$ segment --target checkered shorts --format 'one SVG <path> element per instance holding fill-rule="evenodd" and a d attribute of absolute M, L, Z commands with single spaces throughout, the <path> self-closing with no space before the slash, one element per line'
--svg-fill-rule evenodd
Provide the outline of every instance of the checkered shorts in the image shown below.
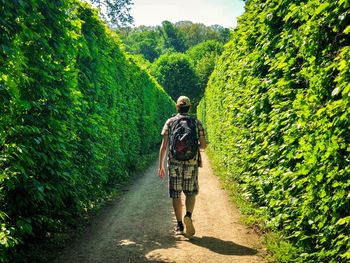
<path fill-rule="evenodd" d="M 170 163 L 168 167 L 169 169 L 169 196 L 172 198 L 177 198 L 181 196 L 182 190 L 186 196 L 190 196 L 197 195 L 199 190 L 198 181 L 198 165 L 191 165 L 180 163 Z"/>

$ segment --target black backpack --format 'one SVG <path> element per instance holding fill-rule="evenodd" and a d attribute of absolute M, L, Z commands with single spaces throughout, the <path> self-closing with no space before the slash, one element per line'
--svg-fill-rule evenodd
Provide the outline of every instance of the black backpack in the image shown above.
<path fill-rule="evenodd" d="M 188 116 L 178 116 L 173 122 L 170 126 L 170 152 L 173 157 L 177 160 L 182 161 L 186 161 L 194 158 L 198 152 L 198 143 L 197 122 L 195 118 Z"/>

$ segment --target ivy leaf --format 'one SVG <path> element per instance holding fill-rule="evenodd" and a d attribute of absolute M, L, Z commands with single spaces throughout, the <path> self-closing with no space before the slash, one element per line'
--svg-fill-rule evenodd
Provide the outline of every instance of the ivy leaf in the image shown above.
<path fill-rule="evenodd" d="M 346 60 L 343 60 L 339 63 L 338 70 L 341 71 L 347 67 L 347 63 Z"/>
<path fill-rule="evenodd" d="M 321 174 L 319 174 L 316 176 L 316 180 L 319 182 L 321 182 L 323 178 L 323 174 L 319 173 Z"/>
<path fill-rule="evenodd" d="M 342 258 L 346 259 L 350 259 L 350 251 L 347 252 L 341 255 Z"/>
<path fill-rule="evenodd" d="M 339 94 L 340 90 L 339 87 L 336 87 L 332 92 L 331 94 L 333 97 Z"/>
<path fill-rule="evenodd" d="M 343 32 L 345 34 L 349 34 L 350 32 L 350 25 L 346 27 Z"/>
<path fill-rule="evenodd" d="M 327 2 L 322 4 L 316 9 L 316 10 L 314 14 L 315 16 L 320 14 L 320 13 L 324 11 L 324 9 L 326 9 L 329 5 L 329 3 Z"/>
<path fill-rule="evenodd" d="M 350 222 L 350 216 L 348 216 L 343 218 L 342 218 L 338 220 L 336 224 L 338 225 L 342 225 L 347 224 Z"/>

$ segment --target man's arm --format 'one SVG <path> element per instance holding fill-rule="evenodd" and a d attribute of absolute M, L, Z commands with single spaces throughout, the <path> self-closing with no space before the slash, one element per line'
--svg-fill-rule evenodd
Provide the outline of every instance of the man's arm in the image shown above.
<path fill-rule="evenodd" d="M 207 145 L 206 143 L 205 132 L 202 124 L 198 119 L 197 121 L 198 128 L 199 134 L 199 139 L 200 147 L 201 149 L 205 149 Z"/>
<path fill-rule="evenodd" d="M 199 137 L 200 147 L 201 149 L 205 149 L 207 145 L 206 143 L 205 136 L 201 136 Z"/>
<path fill-rule="evenodd" d="M 167 152 L 168 142 L 168 137 L 166 133 L 165 135 L 164 133 L 163 138 L 160 148 L 159 157 L 159 165 L 158 174 L 160 178 L 164 178 L 165 174 L 164 164 L 165 158 Z"/>

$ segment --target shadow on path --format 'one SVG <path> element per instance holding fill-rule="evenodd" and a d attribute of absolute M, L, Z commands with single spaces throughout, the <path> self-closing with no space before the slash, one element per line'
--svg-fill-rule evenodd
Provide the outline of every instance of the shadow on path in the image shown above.
<path fill-rule="evenodd" d="M 187 241 L 193 244 L 201 247 L 206 248 L 213 252 L 224 255 L 255 255 L 258 253 L 257 250 L 244 246 L 235 243 L 231 241 L 227 241 L 216 238 L 214 237 L 205 236 L 201 237 L 194 237 Z"/>

